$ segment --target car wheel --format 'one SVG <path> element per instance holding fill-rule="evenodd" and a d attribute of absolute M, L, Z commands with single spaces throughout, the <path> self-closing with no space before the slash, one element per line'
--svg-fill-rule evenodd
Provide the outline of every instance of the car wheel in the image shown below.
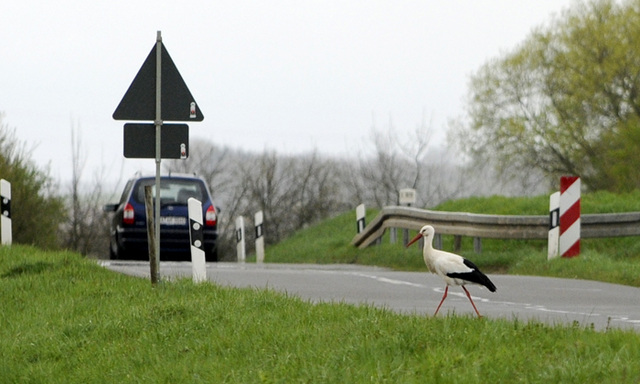
<path fill-rule="evenodd" d="M 115 241 L 113 240 L 110 241 L 109 250 L 109 258 L 112 260 L 117 260 L 119 257 L 117 250 L 117 244 L 113 242 Z"/>
<path fill-rule="evenodd" d="M 126 260 L 130 259 L 130 253 L 124 250 L 119 244 L 118 237 L 114 238 L 114 243 L 112 247 L 112 249 L 113 259 L 122 260 Z"/>
<path fill-rule="evenodd" d="M 211 251 L 210 252 L 206 252 L 205 257 L 206 261 L 209 262 L 217 262 L 218 260 L 218 258 L 217 247 L 213 247 L 215 248 Z"/>

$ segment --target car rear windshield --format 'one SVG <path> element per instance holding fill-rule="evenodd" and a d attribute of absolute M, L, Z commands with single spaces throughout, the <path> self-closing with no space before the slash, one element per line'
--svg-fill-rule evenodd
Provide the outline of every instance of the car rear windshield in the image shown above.
<path fill-rule="evenodd" d="M 206 200 L 203 185 L 199 180 L 177 179 L 161 179 L 160 195 L 161 201 L 161 205 L 187 205 L 188 198 L 193 197 L 202 202 Z M 144 190 L 145 186 L 151 185 L 154 199 L 156 195 L 155 179 L 143 179 L 137 184 L 134 196 L 135 201 L 144 205 Z"/>

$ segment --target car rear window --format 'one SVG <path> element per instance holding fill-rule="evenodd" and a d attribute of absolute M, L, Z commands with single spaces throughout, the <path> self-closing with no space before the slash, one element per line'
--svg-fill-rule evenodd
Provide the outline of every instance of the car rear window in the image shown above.
<path fill-rule="evenodd" d="M 205 200 L 205 196 L 203 186 L 201 182 L 197 180 L 179 179 L 161 179 L 160 196 L 162 206 L 163 205 L 173 204 L 178 205 L 186 205 L 189 198 L 193 197 L 202 202 Z M 155 189 L 155 179 L 144 179 L 137 184 L 134 196 L 135 201 L 144 205 L 144 187 L 151 184 L 154 199 L 156 195 Z"/>

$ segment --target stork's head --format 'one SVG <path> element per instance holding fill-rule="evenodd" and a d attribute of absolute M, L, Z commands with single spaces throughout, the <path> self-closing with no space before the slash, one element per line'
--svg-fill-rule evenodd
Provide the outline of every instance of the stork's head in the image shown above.
<path fill-rule="evenodd" d="M 426 225 L 421 228 L 419 232 L 407 245 L 407 247 L 408 247 L 417 241 L 422 237 L 424 237 L 426 242 L 429 242 L 433 237 L 435 233 L 435 232 L 434 228 L 430 225 Z"/>

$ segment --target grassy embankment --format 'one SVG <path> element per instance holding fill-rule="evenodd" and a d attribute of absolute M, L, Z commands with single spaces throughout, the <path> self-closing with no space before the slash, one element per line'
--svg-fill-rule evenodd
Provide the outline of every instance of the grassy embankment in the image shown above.
<path fill-rule="evenodd" d="M 482 254 L 473 253 L 472 238 L 464 238 L 461 253 L 473 261 L 487 273 L 506 273 L 588 279 L 635 286 L 640 286 L 640 241 L 635 236 L 625 238 L 591 239 L 581 239 L 582 251 L 580 257 L 569 259 L 558 258 L 548 263 L 546 240 L 536 241 L 482 239 Z M 349 245 L 355 233 L 355 212 L 349 212 L 316 226 L 305 229 L 288 239 L 267 249 L 267 260 L 273 262 L 354 263 L 383 266 L 401 270 L 426 270 L 419 247 L 403 248 L 400 243 L 391 245 L 386 233 L 381 245 L 359 250 Z M 441 210 L 493 214 L 516 215 L 546 215 L 548 211 L 548 197 L 544 196 L 529 198 L 507 198 L 495 196 L 488 198 L 472 198 L 448 202 L 434 209 Z M 623 195 L 606 193 L 586 194 L 581 199 L 583 213 L 606 213 L 640 211 L 640 191 Z M 453 250 L 453 236 L 443 236 L 443 249 Z M 367 223 L 377 215 L 377 210 L 367 210 Z"/>
<path fill-rule="evenodd" d="M 640 335 L 633 332 L 614 330 L 602 332 L 571 326 L 550 327 L 539 323 L 483 319 L 464 316 L 437 317 L 405 316 L 372 307 L 341 304 L 313 304 L 269 291 L 223 288 L 210 284 L 195 285 L 189 280 L 164 283 L 154 289 L 148 281 L 111 272 L 73 253 L 40 251 L 29 247 L 0 248 L 0 290 L 2 294 L 0 313 L 0 382 L 13 383 L 380 383 L 460 382 L 465 383 L 511 382 L 611 383 L 636 382 L 640 379 Z"/>

